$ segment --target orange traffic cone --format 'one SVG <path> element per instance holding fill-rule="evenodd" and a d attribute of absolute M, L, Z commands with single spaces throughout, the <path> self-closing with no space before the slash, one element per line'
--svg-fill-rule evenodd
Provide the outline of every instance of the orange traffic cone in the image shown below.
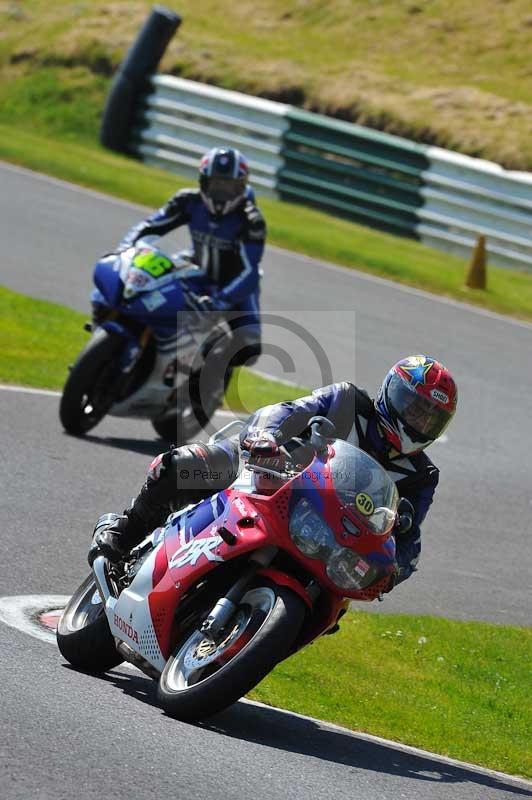
<path fill-rule="evenodd" d="M 471 258 L 468 274 L 466 280 L 466 286 L 473 289 L 486 289 L 486 239 L 484 235 L 479 235 Z"/>

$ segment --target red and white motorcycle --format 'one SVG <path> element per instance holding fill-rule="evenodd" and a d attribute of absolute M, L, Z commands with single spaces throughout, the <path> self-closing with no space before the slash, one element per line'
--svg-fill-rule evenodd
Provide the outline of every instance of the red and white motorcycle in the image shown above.
<path fill-rule="evenodd" d="M 203 718 L 223 709 L 247 693 L 281 661 L 321 635 L 334 631 L 350 599 L 372 601 L 388 586 L 393 571 L 395 552 L 394 525 L 397 519 L 398 495 L 394 482 L 373 458 L 347 442 L 323 436 L 328 420 L 314 418 L 310 438 L 293 440 L 286 447 L 286 459 L 279 469 L 267 469 L 244 459 L 237 479 L 227 490 L 170 516 L 163 528 L 156 529 L 117 566 L 101 556 L 95 560 L 92 573 L 70 599 L 56 630 L 60 652 L 75 667 L 92 672 L 103 672 L 127 660 L 158 681 L 159 703 L 169 715 L 188 721 Z"/>

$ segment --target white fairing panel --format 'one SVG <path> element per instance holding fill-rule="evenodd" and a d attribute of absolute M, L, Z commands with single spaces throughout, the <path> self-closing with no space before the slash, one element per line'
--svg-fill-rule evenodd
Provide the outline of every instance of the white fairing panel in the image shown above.
<path fill-rule="evenodd" d="M 164 668 L 166 662 L 160 650 L 156 634 L 153 626 L 148 603 L 148 594 L 152 591 L 153 585 L 152 579 L 156 557 L 159 549 L 164 546 L 164 540 L 149 554 L 129 587 L 124 590 L 115 602 L 113 598 L 107 605 L 107 614 L 112 635 L 118 637 L 160 671 Z"/>

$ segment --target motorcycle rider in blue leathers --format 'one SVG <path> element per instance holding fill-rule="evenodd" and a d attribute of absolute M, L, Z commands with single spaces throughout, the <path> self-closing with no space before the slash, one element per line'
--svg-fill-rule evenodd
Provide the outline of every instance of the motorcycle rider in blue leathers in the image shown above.
<path fill-rule="evenodd" d="M 372 400 L 366 392 L 347 382 L 338 383 L 318 389 L 308 396 L 259 409 L 249 420 L 240 437 L 240 445 L 256 463 L 272 468 L 281 456 L 283 445 L 304 432 L 313 416 L 325 416 L 334 424 L 336 437 L 348 441 L 366 451 L 384 467 L 395 482 L 402 499 L 396 526 L 396 568 L 387 590 L 409 577 L 416 568 L 421 546 L 420 527 L 431 504 L 440 473 L 423 450 L 442 434 L 454 415 L 457 398 L 456 385 L 449 371 L 434 359 L 422 355 L 409 357 L 396 363 L 387 374 L 376 399 Z M 141 492 L 123 516 L 108 514 L 98 519 L 89 553 L 89 563 L 102 554 L 117 562 L 150 531 L 163 524 L 170 513 L 226 489 L 235 479 L 239 464 L 237 443 L 229 439 L 214 444 L 192 444 L 173 448 L 153 460 Z"/>
<path fill-rule="evenodd" d="M 255 363 L 261 351 L 261 328 L 259 314 L 259 266 L 263 253 L 266 235 L 265 221 L 255 202 L 254 193 L 248 182 L 248 163 L 237 149 L 220 147 L 208 151 L 201 160 L 199 170 L 199 189 L 185 189 L 178 192 L 164 206 L 132 228 L 120 243 L 119 249 L 130 247 L 140 238 L 148 236 L 162 236 L 183 225 L 188 225 L 193 247 L 192 260 L 201 270 L 197 277 L 187 278 L 188 287 L 197 295 L 200 309 L 204 311 L 231 311 L 228 321 L 235 337 L 233 365 Z"/>

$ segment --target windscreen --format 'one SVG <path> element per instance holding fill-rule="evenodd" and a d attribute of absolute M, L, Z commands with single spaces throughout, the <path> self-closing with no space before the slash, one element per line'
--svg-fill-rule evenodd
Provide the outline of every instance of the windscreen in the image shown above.
<path fill-rule="evenodd" d="M 334 455 L 329 464 L 335 490 L 344 506 L 361 517 L 364 523 L 376 534 L 383 534 L 389 531 L 395 521 L 398 502 L 398 492 L 395 484 L 381 465 L 365 452 L 344 441 L 336 440 L 333 444 Z"/>

